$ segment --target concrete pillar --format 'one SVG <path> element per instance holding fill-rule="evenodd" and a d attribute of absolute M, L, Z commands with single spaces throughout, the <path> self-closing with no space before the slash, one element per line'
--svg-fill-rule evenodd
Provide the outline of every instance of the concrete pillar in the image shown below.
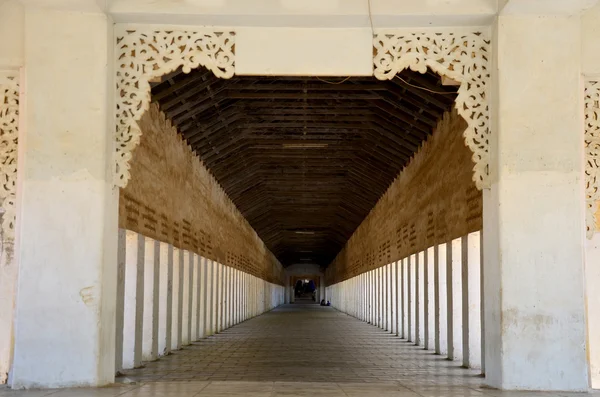
<path fill-rule="evenodd" d="M 406 339 L 408 338 L 408 259 L 404 258 L 401 262 L 401 338 Z"/>
<path fill-rule="evenodd" d="M 437 244 L 434 248 L 435 297 L 435 353 L 441 355 L 448 355 L 448 307 L 447 274 L 447 244 Z"/>
<path fill-rule="evenodd" d="M 187 314 L 187 311 L 184 311 L 184 302 L 188 301 L 184 299 L 184 295 L 187 278 L 186 266 L 186 262 L 187 252 L 182 249 L 178 249 L 178 274 L 177 303 L 178 307 L 177 312 L 178 317 L 177 324 L 177 349 L 181 349 L 184 343 L 183 336 L 184 322 L 184 318 Z"/>
<path fill-rule="evenodd" d="M 462 338 L 462 242 L 460 238 L 454 240 L 447 245 L 447 328 L 448 358 L 452 360 L 462 360 L 463 353 Z"/>
<path fill-rule="evenodd" d="M 417 254 L 417 305 L 416 315 L 418 327 L 417 336 L 418 338 L 416 342 L 417 345 L 424 345 L 425 335 L 425 265 L 426 267 L 425 258 L 425 252 L 422 251 Z"/>
<path fill-rule="evenodd" d="M 416 342 L 416 322 L 415 318 L 416 308 L 416 295 L 415 297 L 416 285 L 415 281 L 416 273 L 416 256 L 411 254 L 408 258 L 408 302 L 408 335 L 407 340 L 411 342 Z"/>
<path fill-rule="evenodd" d="M 597 288 L 600 284 L 600 244 L 600 233 L 595 233 L 591 240 L 586 241 L 586 267 L 585 272 L 586 290 L 587 312 L 588 329 L 587 333 L 588 339 L 591 381 L 591 387 L 595 389 L 600 389 L 600 289 Z"/>
<path fill-rule="evenodd" d="M 475 232 L 463 237 L 462 239 L 462 310 L 463 338 L 462 342 L 463 348 L 463 366 L 476 369 L 481 369 L 481 293 L 480 260 L 481 256 L 480 249 L 480 232 Z"/>
<path fill-rule="evenodd" d="M 182 269 L 181 277 L 182 281 L 181 288 L 181 311 L 180 315 L 181 321 L 181 346 L 189 345 L 190 341 L 190 333 L 191 319 L 189 316 L 192 290 L 190 288 L 190 281 L 192 277 L 191 272 L 192 267 L 189 258 L 189 251 L 181 250 L 180 253 L 181 257 Z"/>
<path fill-rule="evenodd" d="M 117 267 L 117 286 L 116 291 L 117 295 L 116 302 L 115 331 L 115 371 L 116 373 L 120 372 L 123 368 L 124 336 L 125 299 L 126 250 L 127 242 L 127 231 L 124 229 L 118 229 L 118 244 Z"/>
<path fill-rule="evenodd" d="M 425 251 L 424 272 L 424 277 L 425 315 L 424 347 L 426 349 L 435 349 L 435 335 L 436 331 L 434 306 L 435 302 L 434 285 L 434 247 L 430 247 Z"/>
<path fill-rule="evenodd" d="M 401 312 L 401 277 L 400 273 L 401 269 L 401 261 L 395 261 L 394 264 L 394 300 L 394 332 L 396 336 L 400 336 L 400 332 Z"/>
<path fill-rule="evenodd" d="M 170 350 L 176 350 L 180 348 L 180 334 L 179 330 L 181 329 L 180 322 L 180 318 L 179 314 L 181 310 L 180 305 L 179 293 L 181 284 L 179 280 L 180 280 L 181 267 L 180 262 L 180 249 L 173 247 L 172 271 L 171 284 L 171 323 L 170 346 Z"/>
<path fill-rule="evenodd" d="M 174 338 L 173 333 L 173 322 L 175 308 L 174 307 L 174 287 L 174 279 L 175 249 L 170 243 L 167 250 L 167 284 L 166 307 L 166 323 L 165 354 L 168 354 L 172 348 L 172 342 Z"/>
<path fill-rule="evenodd" d="M 197 276 L 196 283 L 197 281 L 196 290 L 196 327 L 195 339 L 198 340 L 204 338 L 205 324 L 205 312 L 204 308 L 205 294 L 206 289 L 204 284 L 205 282 L 205 258 L 195 254 L 196 272 Z"/>
<path fill-rule="evenodd" d="M 25 7 L 25 26 L 24 55 L 27 65 L 23 70 L 19 139 L 17 200 L 19 207 L 16 252 L 19 268 L 16 296 L 14 350 L 11 384 L 12 388 L 41 387 L 96 386 L 113 382 L 115 371 L 115 316 L 117 288 L 118 191 L 112 186 L 113 130 L 113 77 L 112 24 L 101 12 L 74 13 L 31 7 Z"/>
<path fill-rule="evenodd" d="M 584 220 L 583 155 L 582 135 L 583 127 L 581 61 L 581 20 L 577 11 L 569 15 L 531 15 L 531 8 L 514 1 L 510 11 L 500 15 L 494 28 L 495 70 L 499 70 L 494 83 L 494 133 L 491 145 L 491 190 L 484 192 L 485 284 L 485 348 L 486 382 L 492 386 L 506 389 L 587 390 L 589 384 L 586 351 L 586 330 L 583 263 Z"/>
<path fill-rule="evenodd" d="M 144 236 L 131 231 L 126 231 L 125 256 L 125 283 L 124 306 L 124 319 L 122 331 L 123 335 L 123 353 L 122 368 L 127 369 L 135 368 L 141 366 L 142 352 L 142 345 L 143 307 L 144 299 L 143 295 L 145 240 Z"/>
<path fill-rule="evenodd" d="M 213 334 L 213 308 L 214 300 L 213 296 L 214 292 L 214 288 L 213 261 L 209 259 L 205 259 L 206 267 L 206 294 L 205 292 L 206 300 L 205 306 L 206 308 L 205 314 L 206 322 L 206 327 L 205 336 L 209 336 Z"/>
<path fill-rule="evenodd" d="M 224 286 L 225 288 L 224 279 L 225 281 L 224 272 L 224 265 L 217 262 L 217 283 L 218 287 L 217 306 L 217 333 L 221 332 L 224 328 Z"/>
<path fill-rule="evenodd" d="M 145 237 L 144 271 L 143 290 L 143 313 L 142 342 L 141 361 L 151 361 L 157 358 L 155 355 L 156 350 L 153 350 L 154 342 L 154 297 L 155 293 L 154 288 L 154 280 L 155 276 L 154 272 L 155 264 L 155 240 Z"/>
<path fill-rule="evenodd" d="M 197 329 L 196 327 L 197 319 L 196 315 L 197 311 L 197 287 L 198 283 L 197 276 L 198 278 L 196 255 L 191 251 L 188 252 L 189 258 L 189 273 L 190 277 L 189 282 L 189 287 L 190 293 L 188 299 L 189 299 L 188 310 L 188 316 L 189 320 L 188 327 L 188 333 L 189 343 L 190 343 L 198 339 L 196 337 Z"/>
<path fill-rule="evenodd" d="M 170 262 L 169 257 L 169 253 L 172 251 L 169 244 L 161 242 L 159 244 L 159 271 L 158 306 L 158 348 L 157 352 L 158 356 L 162 356 L 166 354 L 170 346 L 167 342 L 167 334 L 170 330 L 168 297 L 171 288 L 169 284 L 169 266 Z"/>

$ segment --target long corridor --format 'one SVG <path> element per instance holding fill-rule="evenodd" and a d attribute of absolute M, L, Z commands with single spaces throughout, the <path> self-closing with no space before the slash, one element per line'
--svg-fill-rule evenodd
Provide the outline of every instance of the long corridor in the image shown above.
<path fill-rule="evenodd" d="M 477 371 L 461 368 L 459 362 L 447 360 L 380 329 L 342 313 L 331 307 L 323 307 L 313 304 L 287 304 L 237 325 L 218 334 L 198 341 L 154 362 L 145 363 L 143 368 L 125 371 L 114 386 L 95 389 L 80 389 L 12 391 L 0 387 L 0 397 L 15 397 L 70 396 L 135 397 L 251 396 L 255 397 L 298 396 L 379 396 L 383 397 L 490 396 L 524 396 L 523 392 L 508 392 L 485 388 Z M 574 393 L 553 393 L 531 392 L 525 396 L 572 396 Z"/>
<path fill-rule="evenodd" d="M 125 371 L 126 377 L 134 381 L 250 381 L 273 382 L 332 382 L 336 383 L 377 382 L 397 382 L 410 388 L 437 384 L 458 385 L 478 387 L 481 383 L 476 371 L 461 369 L 459 362 L 451 362 L 404 341 L 378 328 L 357 320 L 330 307 L 323 307 L 313 304 L 293 304 L 281 306 L 272 311 L 228 329 L 216 335 L 196 342 L 160 360 L 148 364 L 142 369 Z"/>

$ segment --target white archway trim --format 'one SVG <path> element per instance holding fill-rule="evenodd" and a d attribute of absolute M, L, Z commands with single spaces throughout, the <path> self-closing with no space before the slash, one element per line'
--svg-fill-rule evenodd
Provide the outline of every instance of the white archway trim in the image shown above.
<path fill-rule="evenodd" d="M 130 177 L 129 164 L 134 148 L 139 144 L 141 133 L 137 123 L 148 108 L 151 100 L 150 81 L 182 66 L 184 73 L 189 73 L 192 69 L 203 66 L 212 71 L 219 78 L 231 78 L 234 74 L 234 39 L 235 35 L 233 31 L 208 28 L 191 30 L 129 29 L 122 27 L 116 33 L 117 52 L 116 57 L 116 82 L 117 90 L 116 105 L 117 109 L 115 139 L 116 147 L 114 184 L 119 187 L 125 187 Z"/>
<path fill-rule="evenodd" d="M 456 107 L 459 113 L 466 121 L 468 126 L 464 133 L 465 144 L 473 151 L 473 179 L 478 189 L 489 188 L 489 149 L 490 137 L 489 96 L 488 92 L 491 82 L 489 66 L 490 58 L 490 40 L 483 32 L 460 33 L 452 32 L 437 32 L 408 33 L 404 31 L 385 30 L 377 33 L 374 38 L 374 74 L 379 80 L 391 79 L 405 69 L 409 68 L 414 71 L 425 73 L 428 67 L 438 73 L 461 83 L 456 100 Z"/>
<path fill-rule="evenodd" d="M 18 138 L 19 106 L 19 84 L 17 72 L 9 72 L 5 73 L 0 73 L 0 184 L 0 205 L 2 209 L 2 240 L 14 240 L 15 228 L 16 204 L 17 160 Z"/>
<path fill-rule="evenodd" d="M 592 238 L 597 229 L 596 222 L 596 213 L 598 209 L 598 203 L 600 200 L 600 189 L 599 185 L 600 181 L 600 80 L 596 81 L 586 81 L 585 86 L 585 134 L 584 132 L 585 154 L 586 218 L 587 237 Z"/>

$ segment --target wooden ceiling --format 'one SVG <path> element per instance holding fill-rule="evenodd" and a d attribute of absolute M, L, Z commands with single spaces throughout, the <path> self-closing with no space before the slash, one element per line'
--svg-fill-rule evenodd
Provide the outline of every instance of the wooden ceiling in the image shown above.
<path fill-rule="evenodd" d="M 315 263 L 326 267 L 333 259 L 432 130 L 444 112 L 450 109 L 456 96 L 456 87 L 442 86 L 439 77 L 431 72 L 423 74 L 407 71 L 390 81 L 379 81 L 373 77 L 331 78 L 301 77 L 237 77 L 227 80 L 217 79 L 211 72 L 201 68 L 186 74 L 176 71 L 153 84 L 152 96 L 211 172 L 269 248 L 285 266 L 297 263 Z"/>

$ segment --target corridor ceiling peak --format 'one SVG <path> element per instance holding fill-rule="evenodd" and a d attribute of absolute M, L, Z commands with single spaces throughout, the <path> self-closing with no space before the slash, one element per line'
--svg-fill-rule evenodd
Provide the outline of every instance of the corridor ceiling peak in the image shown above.
<path fill-rule="evenodd" d="M 441 117 L 453 105 L 457 87 L 442 85 L 439 77 L 433 73 L 422 74 L 406 71 L 390 81 L 380 81 L 372 77 L 273 77 L 239 76 L 226 80 L 216 78 L 211 72 L 201 68 L 185 74 L 177 70 L 153 85 L 152 98 L 178 128 L 179 132 L 201 159 L 269 248 L 285 266 L 296 263 L 315 263 L 324 266 L 330 263 L 368 213 L 434 128 Z"/>

